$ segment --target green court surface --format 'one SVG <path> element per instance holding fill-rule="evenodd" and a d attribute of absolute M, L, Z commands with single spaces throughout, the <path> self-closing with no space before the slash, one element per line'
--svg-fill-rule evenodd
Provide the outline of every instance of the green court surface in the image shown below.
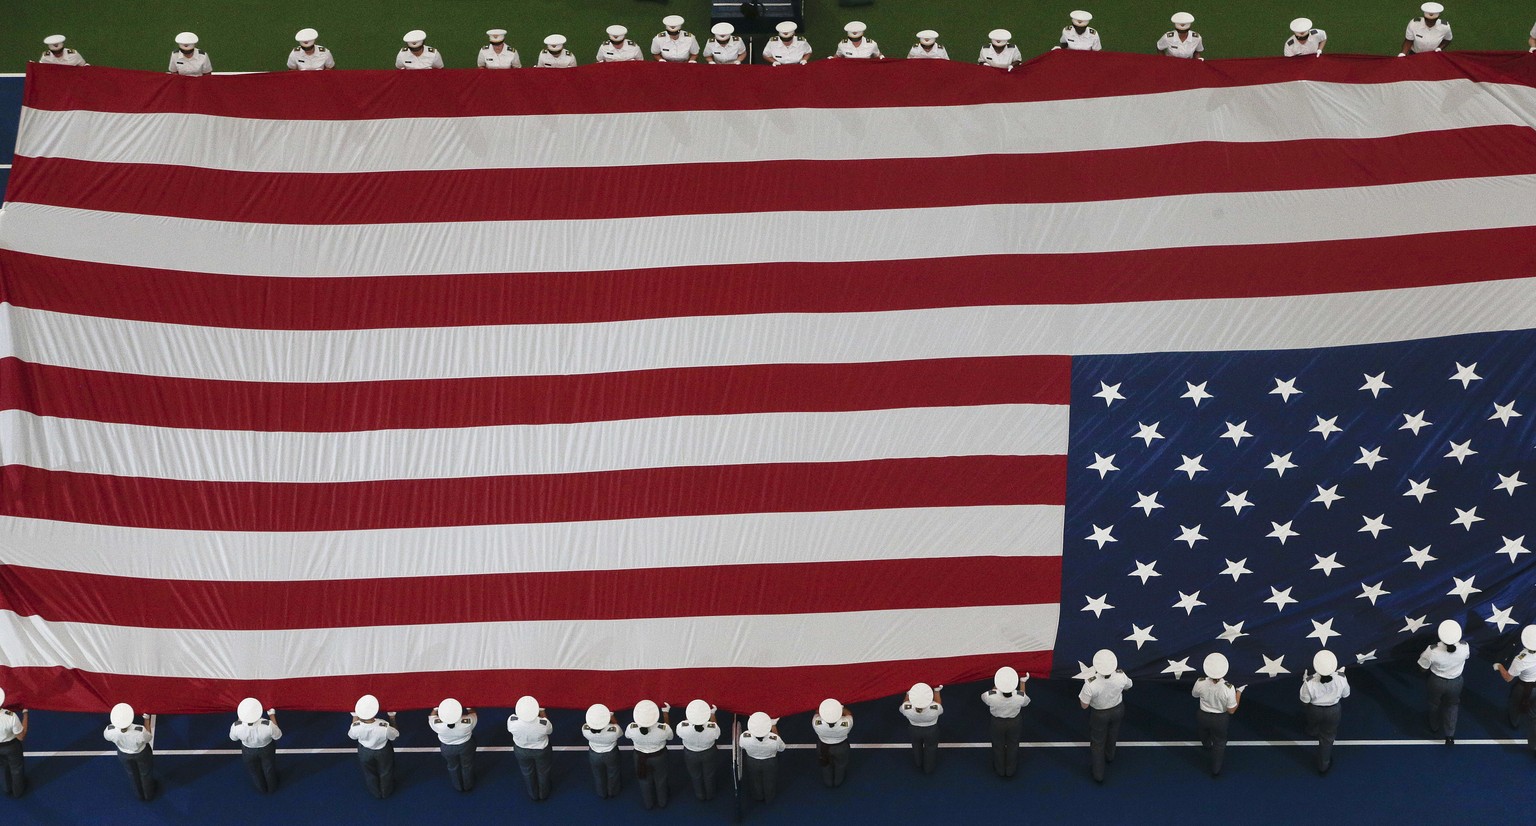
<path fill-rule="evenodd" d="M 415 0 L 259 0 L 252 2 L 167 3 L 161 0 L 18 0 L 0 14 L 9 44 L 0 71 L 17 72 L 41 53 L 43 37 L 60 32 L 94 64 L 164 71 L 176 32 L 194 30 L 219 71 L 282 70 L 296 29 L 315 26 L 342 68 L 391 68 L 405 31 L 423 28 L 450 68 L 471 68 L 486 28 L 508 28 L 510 40 L 525 56 L 539 48 L 545 34 L 562 32 L 582 63 L 591 61 L 608 25 L 622 23 L 645 47 L 667 13 L 684 15 L 688 31 L 707 33 L 710 4 L 705 0 Z M 820 57 L 830 52 L 847 20 L 860 19 L 889 56 L 904 56 L 916 30 L 934 27 L 957 59 L 972 59 L 991 28 L 1009 28 L 1027 58 L 1051 47 L 1070 10 L 1086 7 L 1109 50 L 1150 53 L 1173 11 L 1191 12 L 1213 58 L 1278 55 L 1293 17 L 1306 16 L 1328 32 L 1331 52 L 1395 55 L 1407 20 L 1419 13 L 1417 0 L 1226 0 L 1051 0 L 875 0 L 844 8 L 837 0 L 806 0 L 806 33 Z M 1536 11 L 1536 4 L 1506 0 L 1446 0 L 1445 19 L 1453 25 L 1456 49 L 1524 50 Z"/>

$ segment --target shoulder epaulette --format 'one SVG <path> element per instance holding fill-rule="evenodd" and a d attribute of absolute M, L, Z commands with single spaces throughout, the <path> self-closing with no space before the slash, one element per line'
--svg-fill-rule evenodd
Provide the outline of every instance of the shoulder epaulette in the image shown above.
<path fill-rule="evenodd" d="M 301 47 L 295 46 L 292 51 L 297 52 L 301 51 Z"/>
<path fill-rule="evenodd" d="M 426 51 L 430 52 L 434 52 L 436 51 L 435 47 L 430 46 L 426 46 Z"/>
<path fill-rule="evenodd" d="M 320 45 L 316 45 L 316 47 L 315 47 L 317 51 L 327 51 L 326 47 Z"/>
<path fill-rule="evenodd" d="M 733 35 L 731 38 L 732 41 L 739 42 L 741 41 L 741 37 Z"/>
<path fill-rule="evenodd" d="M 406 52 L 409 51 L 409 47 L 403 47 L 399 50 L 402 52 Z"/>
<path fill-rule="evenodd" d="M 1176 37 L 1176 30 L 1165 33 L 1165 37 Z"/>
<path fill-rule="evenodd" d="M 1096 34 L 1096 31 L 1091 27 L 1087 27 L 1086 31 L 1090 33 L 1092 33 Z"/>
<path fill-rule="evenodd" d="M 688 37 L 692 37 L 695 35 L 693 35 L 689 32 L 685 30 L 680 32 L 681 36 Z"/>

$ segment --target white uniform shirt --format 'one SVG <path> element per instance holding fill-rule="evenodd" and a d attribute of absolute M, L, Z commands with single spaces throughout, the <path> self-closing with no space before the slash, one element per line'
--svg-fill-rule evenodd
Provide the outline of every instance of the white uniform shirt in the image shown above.
<path fill-rule="evenodd" d="M 616 43 L 611 39 L 604 42 L 598 49 L 596 57 L 596 62 L 617 62 L 640 61 L 644 60 L 644 56 L 639 46 L 633 40 L 625 39 L 620 43 Z"/>
<path fill-rule="evenodd" d="M 859 43 L 855 44 L 849 39 L 844 39 L 839 43 L 835 53 L 839 58 L 858 59 L 877 59 L 883 57 L 876 42 L 866 37 L 861 39 Z"/>
<path fill-rule="evenodd" d="M 288 70 L 309 71 L 335 69 L 335 64 L 333 56 L 324 46 L 316 45 L 311 53 L 307 53 L 300 47 L 295 47 L 290 53 L 287 60 L 287 66 Z"/>
<path fill-rule="evenodd" d="M 251 725 L 237 721 L 231 725 L 229 736 L 231 740 L 237 741 L 247 748 L 256 749 L 262 748 L 281 738 L 283 732 L 276 724 L 264 718 Z"/>
<path fill-rule="evenodd" d="M 717 38 L 711 38 L 705 48 L 705 55 L 718 64 L 737 64 L 743 62 L 746 58 L 746 47 L 741 37 L 732 35 L 725 43 L 721 43 Z"/>
<path fill-rule="evenodd" d="M 1300 41 L 1294 34 L 1286 41 L 1283 53 L 1285 57 L 1301 56 L 1317 54 L 1323 47 L 1327 38 L 1326 31 L 1318 29 L 1311 29 L 1306 41 Z"/>
<path fill-rule="evenodd" d="M 722 732 L 716 723 L 708 722 L 702 725 L 702 731 L 693 724 L 684 723 L 676 729 L 677 736 L 682 742 L 685 748 L 690 751 L 708 751 L 716 747 L 716 743 Z"/>
<path fill-rule="evenodd" d="M 191 57 L 184 56 L 180 50 L 174 51 L 171 55 L 168 72 L 185 76 L 200 76 L 212 73 L 211 62 L 206 52 L 195 49 Z"/>
<path fill-rule="evenodd" d="M 127 754 L 136 754 L 142 752 L 149 744 L 149 736 L 142 725 L 131 725 L 126 732 L 116 727 L 108 726 L 104 732 L 105 739 L 114 744 L 120 752 Z"/>
<path fill-rule="evenodd" d="M 664 749 L 673 736 L 672 728 L 667 723 L 658 723 L 643 732 L 638 724 L 632 722 L 626 728 L 625 737 L 634 743 L 636 751 L 643 753 L 655 753 Z"/>
<path fill-rule="evenodd" d="M 922 708 L 916 708 L 909 702 L 904 702 L 900 707 L 900 711 L 912 726 L 919 727 L 930 727 L 935 725 L 943 711 L 942 705 L 935 703 Z"/>
<path fill-rule="evenodd" d="M 1120 670 L 1108 677 L 1096 675 L 1086 681 L 1078 697 L 1080 703 L 1086 703 L 1093 709 L 1103 710 L 1113 708 L 1121 703 L 1123 692 L 1133 686 L 1132 680 Z"/>
<path fill-rule="evenodd" d="M 1529 683 L 1536 682 L 1536 652 L 1522 650 L 1520 654 L 1516 655 L 1511 662 L 1507 670 L 1515 678 L 1523 682 Z"/>
<path fill-rule="evenodd" d="M 700 48 L 698 42 L 694 35 L 685 31 L 680 32 L 676 38 L 671 37 L 670 33 L 664 31 L 653 38 L 650 49 L 651 55 L 661 57 L 669 62 L 685 62 L 700 55 Z"/>
<path fill-rule="evenodd" d="M 1446 679 L 1454 679 L 1461 676 L 1465 664 L 1471 653 L 1470 647 L 1463 641 L 1457 645 L 1455 652 L 1448 652 L 1440 642 L 1429 646 L 1417 661 L 1420 668 L 1427 668 L 1436 676 Z"/>
<path fill-rule="evenodd" d="M 0 743 L 10 742 L 15 739 L 21 734 L 23 727 L 20 716 L 6 709 L 0 709 Z"/>
<path fill-rule="evenodd" d="M 62 49 L 59 55 L 55 55 L 51 49 L 45 51 L 39 59 L 39 63 L 75 66 L 84 66 L 88 65 L 81 54 L 73 49 L 67 47 Z"/>
<path fill-rule="evenodd" d="M 1199 709 L 1204 712 L 1213 713 L 1226 713 L 1237 704 L 1237 691 L 1230 683 L 1224 680 L 1212 680 L 1205 677 L 1196 681 L 1192 688 L 1191 695 L 1199 700 Z"/>
<path fill-rule="evenodd" d="M 1412 42 L 1411 51 L 1417 53 L 1433 51 L 1453 39 L 1450 24 L 1442 19 L 1433 27 L 1426 24 L 1423 18 L 1415 18 L 1408 23 L 1404 39 Z"/>
<path fill-rule="evenodd" d="M 1329 682 L 1323 683 L 1318 675 L 1313 675 L 1302 683 L 1300 691 L 1300 700 L 1304 703 L 1321 707 L 1326 707 L 1335 705 L 1341 700 L 1350 696 L 1350 687 L 1346 678 L 1340 674 L 1335 674 Z"/>
<path fill-rule="evenodd" d="M 851 733 L 852 715 L 845 712 L 839 719 L 827 724 L 819 713 L 814 714 L 812 721 L 813 730 L 821 742 L 829 745 L 845 742 Z"/>
<path fill-rule="evenodd" d="M 349 728 L 348 737 L 358 742 L 360 746 L 375 750 L 383 749 L 389 742 L 398 738 L 400 732 L 396 728 L 383 720 L 376 719 L 371 721 L 354 721 Z"/>
<path fill-rule="evenodd" d="M 622 734 L 618 726 L 613 724 L 609 724 L 600 730 L 595 732 L 584 724 L 581 730 L 584 737 L 587 741 L 592 752 L 597 753 L 606 753 L 615 749 Z"/>
<path fill-rule="evenodd" d="M 990 43 L 981 49 L 979 59 L 981 63 L 993 67 L 1006 69 L 1022 61 L 1021 53 L 1017 46 L 1009 44 L 999 53 Z"/>
<path fill-rule="evenodd" d="M 540 717 L 532 721 L 522 721 L 515 714 L 509 717 L 507 725 L 508 730 L 513 736 L 515 745 L 526 749 L 539 750 L 549 746 L 549 736 L 552 730 L 552 725 L 547 718 Z"/>
<path fill-rule="evenodd" d="M 547 49 L 541 49 L 535 66 L 541 68 L 570 68 L 578 65 L 574 53 L 567 49 L 562 49 L 560 53 L 552 53 Z"/>
<path fill-rule="evenodd" d="M 1100 51 L 1102 47 L 1099 34 L 1091 27 L 1086 27 L 1082 33 L 1078 33 L 1075 27 L 1069 25 L 1062 30 L 1060 42 L 1060 46 L 1068 50 L 1083 50 Z"/>
<path fill-rule="evenodd" d="M 943 45 L 936 43 L 929 48 L 925 49 L 921 43 L 913 45 L 907 54 L 908 59 L 929 59 L 950 60 L 946 49 Z"/>
<path fill-rule="evenodd" d="M 1200 34 L 1192 30 L 1186 31 L 1187 37 L 1180 39 L 1180 32 L 1176 30 L 1167 32 L 1157 41 L 1156 48 L 1164 54 L 1171 57 L 1186 58 L 1194 58 L 1199 52 L 1203 52 L 1203 41 Z"/>
<path fill-rule="evenodd" d="M 982 695 L 983 702 L 988 706 L 991 716 L 1004 719 L 1016 718 L 1023 708 L 1030 704 L 1031 699 L 1021 691 L 1013 691 L 1006 696 L 1002 693 L 993 688 Z"/>
<path fill-rule="evenodd" d="M 443 745 L 459 745 L 470 741 L 478 721 L 478 713 L 470 713 L 461 716 L 458 720 L 444 721 L 437 717 L 429 718 L 429 726 L 436 735 Z"/>
<path fill-rule="evenodd" d="M 774 37 L 770 39 L 763 49 L 763 56 L 772 64 L 794 64 L 808 58 L 812 53 L 812 47 L 805 39 L 796 35 L 788 44 L 781 37 Z"/>
<path fill-rule="evenodd" d="M 422 53 L 418 56 L 414 54 L 409 48 L 404 47 L 398 52 L 395 64 L 397 69 L 415 70 L 436 69 L 443 69 L 444 65 L 440 53 L 433 47 L 424 45 Z"/>
<path fill-rule="evenodd" d="M 785 749 L 785 744 L 776 734 L 770 733 L 764 738 L 760 739 L 745 732 L 741 735 L 740 742 L 742 750 L 750 757 L 757 759 L 764 759 L 776 757 L 778 753 Z"/>
<path fill-rule="evenodd" d="M 477 68 L 498 69 L 521 68 L 520 57 L 516 49 L 504 43 L 500 44 L 493 44 L 488 43 L 480 48 L 477 58 Z M 501 45 L 499 52 L 495 49 L 495 45 Z"/>

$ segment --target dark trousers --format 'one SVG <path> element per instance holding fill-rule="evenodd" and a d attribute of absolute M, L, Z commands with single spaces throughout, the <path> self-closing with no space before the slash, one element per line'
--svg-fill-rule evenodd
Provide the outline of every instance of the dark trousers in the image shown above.
<path fill-rule="evenodd" d="M 1318 740 L 1318 747 L 1316 757 L 1316 767 L 1319 772 L 1327 772 L 1331 767 L 1331 754 L 1341 717 L 1342 704 L 1338 703 L 1330 706 L 1321 706 L 1309 705 L 1305 706 L 1306 732 L 1308 736 Z"/>
<path fill-rule="evenodd" d="M 685 766 L 697 799 L 703 801 L 712 800 L 716 794 L 717 762 L 718 750 L 712 746 L 706 750 L 698 751 L 684 749 L 683 753 Z"/>
<path fill-rule="evenodd" d="M 909 725 L 909 731 L 913 748 L 913 755 L 914 763 L 925 774 L 932 774 L 936 768 L 939 739 L 938 725 L 924 726 Z"/>
<path fill-rule="evenodd" d="M 818 743 L 818 755 L 823 782 L 828 788 L 836 788 L 844 783 L 850 758 L 851 746 L 847 740 L 840 743 L 832 744 Z"/>
<path fill-rule="evenodd" d="M 771 802 L 776 795 L 777 775 L 778 771 L 777 758 L 756 758 L 743 754 L 742 756 L 745 779 L 754 801 Z"/>
<path fill-rule="evenodd" d="M 241 745 L 241 760 L 258 791 L 265 793 L 276 791 L 278 784 L 275 757 L 277 748 L 275 741 L 260 748 L 252 748 Z"/>
<path fill-rule="evenodd" d="M 1431 674 L 1428 678 L 1428 694 L 1431 731 L 1447 738 L 1454 738 L 1458 719 L 1460 699 L 1464 682 L 1464 675 L 1451 679 L 1442 678 Z"/>
<path fill-rule="evenodd" d="M 1113 761 L 1119 728 L 1124 716 L 1124 702 L 1108 709 L 1091 709 L 1089 720 L 1092 775 L 1095 780 L 1102 782 L 1105 774 L 1105 763 Z"/>
<path fill-rule="evenodd" d="M 1510 727 L 1519 727 L 1530 709 L 1533 683 L 1517 680 L 1512 681 L 1507 708 L 1507 719 Z"/>
<path fill-rule="evenodd" d="M 643 806 L 647 809 L 658 807 L 665 808 L 669 802 L 668 789 L 668 764 L 667 751 L 663 749 L 653 753 L 634 751 L 637 782 L 641 793 Z"/>
<path fill-rule="evenodd" d="M 0 744 L 0 777 L 4 777 L 4 788 L 9 797 L 20 798 L 27 788 L 24 766 L 23 745 L 22 741 L 14 739 Z"/>
<path fill-rule="evenodd" d="M 386 743 L 382 749 L 373 749 L 358 745 L 358 756 L 361 770 L 370 794 L 379 799 L 386 798 L 391 795 L 394 787 L 393 768 L 394 749 L 392 743 Z"/>
<path fill-rule="evenodd" d="M 991 750 L 994 771 L 999 777 L 1012 777 L 1016 772 L 1018 755 L 1022 731 L 1022 714 L 1007 718 L 991 717 Z"/>
<path fill-rule="evenodd" d="M 620 791 L 619 749 L 615 747 L 609 751 L 600 753 L 589 749 L 588 754 L 589 765 L 598 797 L 602 799 L 609 799 L 617 796 Z"/>
<path fill-rule="evenodd" d="M 440 744 L 440 750 L 445 760 L 451 784 L 456 791 L 465 792 L 471 791 L 474 786 L 474 758 L 477 751 L 473 739 L 460 744 Z"/>
<path fill-rule="evenodd" d="M 153 754 L 152 747 L 146 745 L 143 750 L 135 754 L 129 754 L 119 751 L 118 757 L 129 777 L 137 797 L 141 801 L 151 800 L 156 792 L 156 783 L 153 777 Z"/>
<path fill-rule="evenodd" d="M 541 749 L 528 749 L 514 744 L 514 752 L 529 795 L 535 802 L 547 799 L 550 793 L 550 779 L 552 746 L 548 745 Z"/>
<path fill-rule="evenodd" d="M 1215 776 L 1220 774 L 1223 766 L 1225 749 L 1227 744 L 1230 715 L 1226 713 L 1216 713 L 1201 710 L 1197 712 L 1197 728 L 1202 745 L 1209 750 L 1211 758 L 1211 774 Z"/>

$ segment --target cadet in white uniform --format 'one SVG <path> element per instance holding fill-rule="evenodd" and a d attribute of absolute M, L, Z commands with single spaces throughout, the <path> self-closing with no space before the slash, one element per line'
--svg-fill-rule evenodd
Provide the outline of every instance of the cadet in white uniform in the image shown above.
<path fill-rule="evenodd" d="M 214 71 L 207 53 L 196 48 L 199 39 L 196 34 L 189 32 L 181 32 L 174 38 L 179 49 L 171 54 L 168 73 L 184 76 L 198 77 L 210 74 Z"/>
<path fill-rule="evenodd" d="M 39 59 L 39 63 L 74 66 L 85 66 L 89 65 L 80 53 L 64 46 L 66 39 L 64 35 L 52 35 L 45 38 L 43 42 L 47 48 Z"/>
<path fill-rule="evenodd" d="M 675 63 L 696 62 L 700 53 L 699 43 L 694 35 L 681 29 L 685 19 L 675 14 L 663 18 L 664 31 L 654 37 L 651 44 L 651 54 L 660 62 L 671 62 Z"/>
<path fill-rule="evenodd" d="M 116 746 L 119 760 L 128 774 L 136 795 L 140 801 L 149 801 L 155 796 L 157 785 L 153 775 L 153 750 L 151 744 L 154 724 L 152 716 L 146 715 L 144 725 L 134 724 L 135 713 L 132 707 L 125 703 L 117 703 L 110 712 L 110 724 L 104 731 L 104 738 Z"/>
<path fill-rule="evenodd" d="M 852 21 L 845 25 L 845 32 L 848 37 L 841 41 L 831 57 L 847 59 L 885 59 L 876 42 L 865 37 L 866 25 L 858 21 Z"/>
<path fill-rule="evenodd" d="M 836 788 L 844 782 L 850 757 L 851 746 L 848 741 L 853 721 L 852 713 L 837 700 L 829 698 L 822 701 L 817 712 L 812 719 L 812 728 L 819 740 L 818 757 L 824 784 L 830 788 Z"/>
<path fill-rule="evenodd" d="M 551 724 L 535 698 L 525 695 L 517 701 L 514 714 L 509 716 L 507 726 L 514 739 L 514 750 L 529 796 L 536 801 L 547 799 L 550 793 L 550 780 L 552 747 L 550 743 Z"/>
<path fill-rule="evenodd" d="M 1123 692 L 1133 686 L 1132 680 L 1119 669 L 1117 658 L 1113 652 L 1106 649 L 1095 652 L 1093 660 L 1094 675 L 1088 678 L 1078 696 L 1081 707 L 1089 710 L 1090 744 L 1092 775 L 1096 781 L 1102 782 L 1105 774 L 1105 764 L 1114 760 L 1118 730 L 1124 717 Z"/>
<path fill-rule="evenodd" d="M 589 745 L 588 760 L 597 795 L 601 799 L 611 799 L 620 793 L 620 777 L 618 743 L 622 733 L 612 712 L 604 704 L 594 704 L 585 712 L 585 723 L 581 732 Z"/>
<path fill-rule="evenodd" d="M 443 69 L 444 65 L 441 55 L 434 47 L 425 45 L 426 33 L 421 30 L 413 30 L 404 35 L 403 40 L 405 44 L 398 52 L 395 63 L 397 69 L 413 70 Z"/>
<path fill-rule="evenodd" d="M 918 42 L 911 47 L 908 54 L 908 59 L 926 59 L 949 60 L 946 48 L 937 42 L 939 35 L 937 31 L 929 29 L 917 32 L 916 36 Z"/>
<path fill-rule="evenodd" d="M 489 42 L 480 48 L 477 58 L 477 67 L 483 69 L 508 69 L 521 68 L 520 58 L 517 50 L 504 42 L 508 31 L 504 29 L 489 29 L 486 33 Z"/>
<path fill-rule="evenodd" d="M 545 48 L 541 51 L 535 66 L 539 68 L 571 68 L 577 66 L 577 60 L 574 53 L 565 48 L 566 39 L 563 35 L 553 34 L 544 39 Z"/>
<path fill-rule="evenodd" d="M 1403 57 L 1410 53 L 1439 52 L 1453 39 L 1450 24 L 1440 18 L 1445 8 L 1438 2 L 1427 2 L 1421 5 L 1422 17 L 1412 19 L 1407 26 L 1402 50 L 1397 57 Z"/>
<path fill-rule="evenodd" d="M 734 35 L 734 27 L 728 23 L 722 22 L 714 25 L 711 30 L 713 36 L 704 52 L 706 63 L 734 65 L 743 63 L 747 57 L 747 51 L 744 43 L 740 37 Z"/>
<path fill-rule="evenodd" d="M 797 25 L 790 21 L 783 21 L 776 25 L 777 37 L 769 39 L 762 52 L 763 57 L 772 65 L 804 64 L 808 62 L 812 53 L 812 47 L 805 39 L 796 35 Z"/>
<path fill-rule="evenodd" d="M 1008 71 L 1022 62 L 1022 56 L 1020 50 L 1015 46 L 1011 44 L 1011 32 L 1003 29 L 996 29 L 989 33 L 989 44 L 981 49 L 978 64 Z"/>
<path fill-rule="evenodd" d="M 632 721 L 626 728 L 625 737 L 634 743 L 635 771 L 644 806 L 647 810 L 657 807 L 665 808 L 669 802 L 668 789 L 668 766 L 666 746 L 673 737 L 669 716 L 670 704 L 659 706 L 651 700 L 641 700 L 635 707 Z"/>
<path fill-rule="evenodd" d="M 1229 669 L 1229 662 L 1223 654 L 1211 653 L 1205 657 L 1203 664 L 1204 679 L 1197 680 L 1192 688 L 1191 695 L 1198 700 L 1197 729 L 1202 744 L 1211 754 L 1211 773 L 1213 777 L 1219 776 L 1223 767 L 1230 717 L 1238 709 L 1242 693 L 1225 679 Z"/>
<path fill-rule="evenodd" d="M 1321 58 L 1325 46 L 1327 35 L 1325 31 L 1314 28 L 1311 20 L 1307 18 L 1297 18 L 1291 22 L 1292 36 L 1284 43 L 1283 56 L 1289 57 L 1313 55 Z"/>
<path fill-rule="evenodd" d="M 777 755 L 785 749 L 785 745 L 778 735 L 775 721 L 763 712 L 755 712 L 749 717 L 746 729 L 742 734 L 739 741 L 743 754 L 743 767 L 745 779 L 753 799 L 762 802 L 771 802 L 776 795 Z"/>
<path fill-rule="evenodd" d="M 939 739 L 937 723 L 943 712 L 941 696 L 942 685 L 935 689 L 920 681 L 909 690 L 899 710 L 909 723 L 909 734 L 912 742 L 914 764 L 925 774 L 931 774 L 936 768 Z"/>
<path fill-rule="evenodd" d="M 1536 752 L 1536 708 L 1532 701 L 1532 690 L 1536 683 L 1536 624 L 1523 628 L 1521 636 L 1523 650 L 1512 659 L 1508 668 L 1497 662 L 1494 667 L 1503 680 L 1512 684 L 1506 711 L 1510 727 L 1519 727 L 1523 721 L 1527 730 L 1528 744 Z M 1 730 L 4 722 L 0 722 Z"/>
<path fill-rule="evenodd" d="M 318 32 L 312 28 L 305 28 L 296 33 L 295 38 L 297 45 L 290 53 L 287 59 L 288 70 L 307 71 L 328 70 L 336 68 L 333 56 L 326 47 L 317 44 Z"/>
<path fill-rule="evenodd" d="M 275 717 L 275 709 L 268 712 L 269 717 L 263 718 L 261 702 L 254 698 L 245 698 L 237 707 L 238 722 L 232 723 L 228 738 L 241 743 L 241 760 L 258 791 L 264 793 L 275 792 L 278 786 L 278 777 L 275 760 L 277 740 L 283 736 Z"/>
<path fill-rule="evenodd" d="M 686 706 L 684 724 L 677 728 L 677 734 L 683 745 L 684 761 L 696 798 L 701 801 L 711 801 L 716 794 L 717 762 L 718 751 L 717 744 L 721 731 L 716 720 L 716 708 L 702 699 L 695 699 Z"/>
<path fill-rule="evenodd" d="M 365 695 L 357 701 L 347 736 L 358 743 L 357 750 L 360 767 L 369 792 L 378 799 L 386 798 L 393 792 L 393 741 L 398 738 L 399 732 L 394 723 L 396 715 L 392 712 L 388 714 L 388 721 L 378 719 L 379 701 L 372 695 Z"/>
<path fill-rule="evenodd" d="M 607 28 L 607 32 L 609 39 L 600 46 L 597 52 L 596 61 L 600 63 L 613 62 L 643 61 L 644 57 L 639 46 L 634 41 L 627 39 L 627 28 L 619 25 L 614 25 Z"/>
<path fill-rule="evenodd" d="M 1179 12 L 1170 17 L 1175 27 L 1173 31 L 1166 32 L 1157 42 L 1156 47 L 1163 54 L 1172 57 L 1203 60 L 1203 40 L 1200 34 L 1191 30 L 1194 16 L 1186 12 Z"/>
<path fill-rule="evenodd" d="M 1101 51 L 1101 40 L 1099 34 L 1088 25 L 1092 18 L 1092 13 L 1080 10 L 1071 12 L 1069 16 L 1070 25 L 1062 29 L 1061 36 L 1059 43 L 1053 50 L 1058 49 L 1089 51 Z"/>
<path fill-rule="evenodd" d="M 465 708 L 457 699 L 445 698 L 429 715 L 428 720 L 430 729 L 439 737 L 440 751 L 444 758 L 452 786 L 456 791 L 465 792 L 471 791 L 474 786 L 474 759 L 476 752 L 473 733 L 478 721 L 478 714 L 471 708 Z"/>
<path fill-rule="evenodd" d="M 0 688 L 0 776 L 4 777 L 5 792 L 12 798 L 20 798 L 27 789 L 23 747 L 29 723 L 29 712 L 25 708 L 19 715 L 4 708 L 5 696 L 4 690 Z"/>
<path fill-rule="evenodd" d="M 981 698 L 990 711 L 992 756 L 995 773 L 1004 778 L 1015 776 L 1019 747 L 1022 734 L 1022 709 L 1032 702 L 1024 690 L 1029 675 L 1020 676 L 1015 668 L 1004 666 L 995 673 L 993 689 L 984 693 Z"/>
<path fill-rule="evenodd" d="M 1418 660 L 1418 666 L 1428 670 L 1429 725 L 1431 732 L 1445 736 L 1445 745 L 1452 745 L 1458 720 L 1460 698 L 1464 683 L 1463 668 L 1470 655 L 1470 647 L 1461 642 L 1461 626 L 1453 620 L 1444 620 L 1437 628 L 1439 643 L 1427 647 Z"/>
<path fill-rule="evenodd" d="M 1323 650 L 1314 655 L 1313 669 L 1317 674 L 1309 676 L 1304 672 L 1300 695 L 1301 702 L 1305 704 L 1305 723 L 1307 736 L 1319 740 L 1315 766 L 1320 774 L 1326 774 L 1331 767 L 1331 751 L 1336 737 L 1341 715 L 1341 700 L 1350 696 L 1350 685 L 1337 665 L 1337 657 L 1331 651 Z"/>

